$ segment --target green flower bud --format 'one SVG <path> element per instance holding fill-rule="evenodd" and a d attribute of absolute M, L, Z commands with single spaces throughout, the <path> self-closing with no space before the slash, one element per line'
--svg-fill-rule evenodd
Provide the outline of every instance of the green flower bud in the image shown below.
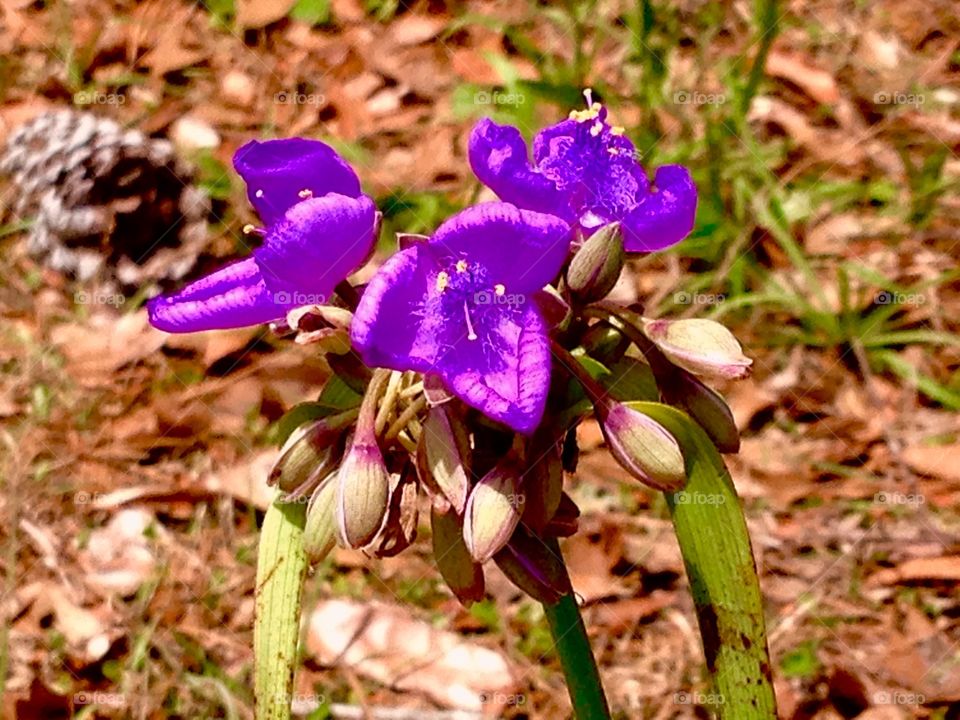
<path fill-rule="evenodd" d="M 704 319 L 654 320 L 644 319 L 643 332 L 672 363 L 696 375 L 740 379 L 749 376 L 752 361 L 743 354 L 740 344 L 727 328 L 716 322 Z"/>
<path fill-rule="evenodd" d="M 470 486 L 464 459 L 469 455 L 469 442 L 460 423 L 451 422 L 448 405 L 431 407 L 424 422 L 417 451 L 417 467 L 420 477 L 427 486 L 444 497 L 459 515 L 463 514 Z"/>
<path fill-rule="evenodd" d="M 321 480 L 335 468 L 343 452 L 343 439 L 346 427 L 356 419 L 356 411 L 348 411 L 316 420 L 302 425 L 293 432 L 283 446 L 268 476 L 268 484 L 277 486 L 282 492 L 300 495 L 307 493 Z"/>
<path fill-rule="evenodd" d="M 335 475 L 330 475 L 315 490 L 309 502 L 304 532 L 304 549 L 311 563 L 318 563 L 326 557 L 336 544 L 335 504 L 337 483 Z"/>
<path fill-rule="evenodd" d="M 679 490 L 686 482 L 684 459 L 676 439 L 660 424 L 645 414 L 624 404 L 611 402 L 597 407 L 597 412 L 603 434 L 611 453 L 620 465 L 639 481 L 661 491 Z"/>
<path fill-rule="evenodd" d="M 345 547 L 360 548 L 368 544 L 377 534 L 383 523 L 389 507 L 390 491 L 390 477 L 381 452 L 374 437 L 355 437 L 337 472 L 336 516 L 338 541 Z"/>
<path fill-rule="evenodd" d="M 461 603 L 468 605 L 483 599 L 485 583 L 481 565 L 473 560 L 464 541 L 463 534 L 462 521 L 451 505 L 440 498 L 433 503 L 431 515 L 432 542 L 436 565 L 444 580 Z"/>
<path fill-rule="evenodd" d="M 589 356 L 605 364 L 615 362 L 623 357 L 630 344 L 629 339 L 620 331 L 605 321 L 601 321 L 590 326 L 581 338 L 581 345 Z"/>
<path fill-rule="evenodd" d="M 575 296 L 584 303 L 593 302 L 603 298 L 612 290 L 620 276 L 625 258 L 622 231 L 619 223 L 611 223 L 601 228 L 586 240 L 571 260 L 566 277 L 568 287 Z"/>
<path fill-rule="evenodd" d="M 724 453 L 737 453 L 740 446 L 740 437 L 736 422 L 730 409 L 721 395 L 684 371 L 678 370 L 677 386 L 674 393 L 678 401 L 694 420 L 699 423 L 719 450 Z"/>
<path fill-rule="evenodd" d="M 507 543 L 520 520 L 525 499 L 521 491 L 521 481 L 517 467 L 511 458 L 499 463 L 474 486 L 467 501 L 464 513 L 463 535 L 466 546 L 474 560 L 482 563 L 489 559 Z"/>

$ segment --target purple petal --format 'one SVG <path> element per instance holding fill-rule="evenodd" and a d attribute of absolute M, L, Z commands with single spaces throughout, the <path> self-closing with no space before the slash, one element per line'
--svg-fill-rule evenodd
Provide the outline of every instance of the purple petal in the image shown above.
<path fill-rule="evenodd" d="M 322 196 L 301 201 L 289 209 L 282 219 L 269 228 L 263 245 L 253 252 L 268 289 L 279 296 L 276 300 L 300 305 L 325 303 L 337 285 L 369 256 L 374 244 L 375 206 L 368 196 L 352 198 L 336 194 Z M 300 300 L 290 300 L 287 296 L 304 295 Z"/>
<path fill-rule="evenodd" d="M 519 313 L 503 312 L 497 327 L 492 331 L 493 337 L 483 340 L 496 342 L 494 353 L 481 346 L 480 341 L 461 340 L 440 361 L 438 369 L 450 389 L 465 402 L 490 417 L 505 424 L 520 433 L 532 434 L 542 419 L 550 382 L 551 357 L 545 324 L 532 302 Z"/>
<path fill-rule="evenodd" d="M 426 311 L 431 288 L 437 271 L 431 249 L 422 243 L 394 254 L 386 261 L 366 286 L 351 324 L 351 339 L 354 347 L 368 366 L 425 372 L 433 367 L 446 334 L 441 314 Z"/>
<path fill-rule="evenodd" d="M 239 148 L 233 158 L 234 167 L 246 183 L 248 198 L 265 224 L 269 225 L 281 218 L 289 208 L 303 199 L 300 193 L 308 189 L 316 198 L 332 192 L 356 198 L 360 193 L 360 184 L 357 175 L 345 160 L 331 147 L 323 142 L 301 138 L 289 138 L 262 142 L 252 141 Z"/>
<path fill-rule="evenodd" d="M 284 316 L 286 308 L 274 302 L 264 283 L 257 262 L 251 257 L 231 264 L 189 285 L 178 293 L 154 298 L 147 303 L 149 321 L 155 327 L 166 332 L 181 333 L 250 326 L 278 319 Z"/>
<path fill-rule="evenodd" d="M 470 207 L 449 219 L 440 226 L 430 241 L 430 245 L 455 260 L 461 258 L 478 263 L 486 269 L 491 287 L 495 284 L 503 284 L 508 294 L 531 294 L 550 282 L 555 278 L 567 256 L 572 238 L 572 228 L 563 220 L 555 216 L 520 209 L 508 203 L 490 202 Z"/>
<path fill-rule="evenodd" d="M 651 252 L 669 247 L 683 240 L 693 230 L 697 201 L 697 190 L 688 170 L 678 164 L 659 167 L 654 182 L 658 191 L 647 194 L 638 206 L 630 211 L 623 222 L 625 237 L 625 249 L 629 252 Z"/>
<path fill-rule="evenodd" d="M 533 152 L 534 162 L 538 166 L 553 153 L 555 145 L 554 141 L 559 138 L 568 138 L 573 139 L 580 124 L 573 120 L 565 120 L 542 129 L 535 135 L 533 143 Z"/>
<path fill-rule="evenodd" d="M 531 210 L 559 215 L 572 219 L 571 211 L 553 183 L 530 165 L 526 143 L 516 127 L 497 124 L 487 117 L 478 122 L 471 133 L 468 152 L 471 168 L 480 181 L 489 187 L 503 200 Z"/>

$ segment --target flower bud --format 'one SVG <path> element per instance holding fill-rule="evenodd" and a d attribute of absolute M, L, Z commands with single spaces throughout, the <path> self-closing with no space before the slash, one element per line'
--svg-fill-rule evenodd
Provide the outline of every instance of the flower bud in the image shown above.
<path fill-rule="evenodd" d="M 675 320 L 643 320 L 643 330 L 646 335 L 672 363 L 696 375 L 720 377 L 730 379 L 740 379 L 749 375 L 752 361 L 743 354 L 740 344 L 727 328 L 714 321 L 696 318 Z"/>
<path fill-rule="evenodd" d="M 601 228 L 586 240 L 571 260 L 566 277 L 568 287 L 575 296 L 585 304 L 603 298 L 612 290 L 620 276 L 625 259 L 622 230 L 619 223 L 611 223 Z"/>
<path fill-rule="evenodd" d="M 389 506 L 390 478 L 379 447 L 373 437 L 356 436 L 337 472 L 336 516 L 338 540 L 342 546 L 356 549 L 367 545 L 376 535 L 382 525 Z"/>
<path fill-rule="evenodd" d="M 520 520 L 525 499 L 521 492 L 521 481 L 517 467 L 511 458 L 499 463 L 474 486 L 467 501 L 464 513 L 463 537 L 467 548 L 474 560 L 482 563 L 489 559 L 507 543 Z"/>
<path fill-rule="evenodd" d="M 677 490 L 685 485 L 686 477 L 684 459 L 676 440 L 663 426 L 645 414 L 622 403 L 611 402 L 607 405 L 596 408 L 601 429 L 610 451 L 619 464 L 639 481 L 661 491 Z"/>
<path fill-rule="evenodd" d="M 356 418 L 356 412 L 347 412 L 319 419 L 302 425 L 293 432 L 285 443 L 268 476 L 268 485 L 277 485 L 281 491 L 299 495 L 308 492 L 318 482 L 333 470 L 339 461 L 343 451 L 343 438 L 346 426 Z"/>
<path fill-rule="evenodd" d="M 507 578 L 518 588 L 541 603 L 554 603 L 564 594 L 571 591 L 565 567 L 561 556 L 547 545 L 542 538 L 534 536 L 521 527 L 514 535 L 508 544 L 494 556 L 494 561 Z"/>
<path fill-rule="evenodd" d="M 680 370 L 675 394 L 679 402 L 692 418 L 697 421 L 720 451 L 724 453 L 737 453 L 740 446 L 740 437 L 736 422 L 730 409 L 721 395 L 707 386 L 691 375 Z"/>
<path fill-rule="evenodd" d="M 448 404 L 431 407 L 424 422 L 417 451 L 417 467 L 420 477 L 427 486 L 439 493 L 451 504 L 458 515 L 463 514 L 470 485 L 464 460 L 469 452 L 469 442 L 460 424 L 451 421 Z"/>
<path fill-rule="evenodd" d="M 336 544 L 335 500 L 337 483 L 335 473 L 326 478 L 314 492 L 309 502 L 304 532 L 304 549 L 311 563 L 318 563 L 326 557 Z"/>
<path fill-rule="evenodd" d="M 303 332 L 312 332 L 325 328 L 349 329 L 352 318 L 351 310 L 330 305 L 310 305 L 295 308 L 288 311 L 286 318 L 287 322 L 291 329 Z"/>
<path fill-rule="evenodd" d="M 629 339 L 609 323 L 602 321 L 590 326 L 581 339 L 581 344 L 588 355 L 602 363 L 607 364 L 621 359 L 630 345 Z"/>
<path fill-rule="evenodd" d="M 461 520 L 450 504 L 441 499 L 436 499 L 433 505 L 431 515 L 432 541 L 435 562 L 445 582 L 464 606 L 482 600 L 484 593 L 484 576 L 480 564 L 474 561 L 465 545 Z"/>
<path fill-rule="evenodd" d="M 572 319 L 572 312 L 569 305 L 555 288 L 548 286 L 534 294 L 534 300 L 549 328 L 554 328 L 564 332 L 569 326 Z"/>
<path fill-rule="evenodd" d="M 389 509 L 382 526 L 366 551 L 377 557 L 393 557 L 409 546 L 416 539 L 418 512 L 418 486 L 416 474 L 409 462 L 403 472 L 391 478 Z"/>
<path fill-rule="evenodd" d="M 530 442 L 527 450 L 528 470 L 524 477 L 524 490 L 525 500 L 522 518 L 524 524 L 536 532 L 542 531 L 556 514 L 563 490 L 563 471 L 559 443 L 551 437 L 552 430 L 544 430 L 542 425 Z"/>

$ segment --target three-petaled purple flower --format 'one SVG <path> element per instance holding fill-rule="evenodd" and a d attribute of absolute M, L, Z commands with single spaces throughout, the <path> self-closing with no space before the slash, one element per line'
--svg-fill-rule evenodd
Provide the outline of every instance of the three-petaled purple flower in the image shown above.
<path fill-rule="evenodd" d="M 637 160 L 637 152 L 632 142 L 623 135 L 623 128 L 608 125 L 606 109 L 594 102 L 587 91 L 588 109 L 571 112 L 569 119 L 544 129 L 536 135 L 533 145 L 534 165 L 530 163 L 527 146 L 518 129 L 483 119 L 475 126 L 469 141 L 469 159 L 475 175 L 503 200 L 531 210 L 557 215 L 576 225 L 587 235 L 608 223 L 620 221 L 624 234 L 624 247 L 627 252 L 646 252 L 664 249 L 682 240 L 693 228 L 697 199 L 696 188 L 687 169 L 678 165 L 664 165 L 657 170 L 652 188 L 643 169 Z"/>
<path fill-rule="evenodd" d="M 438 374 L 453 393 L 485 414 L 523 433 L 531 433 L 541 421 L 549 388 L 551 356 L 546 324 L 534 296 L 556 277 L 568 254 L 572 236 L 571 226 L 559 217 L 520 209 L 508 203 L 494 202 L 472 206 L 444 222 L 430 240 L 420 242 L 391 256 L 366 287 L 352 322 L 351 341 L 367 365 Z"/>
<path fill-rule="evenodd" d="M 170 332 L 187 332 L 248 326 L 283 318 L 288 310 L 297 306 L 322 303 L 331 296 L 336 285 L 365 260 L 371 252 L 375 241 L 376 209 L 371 199 L 362 193 L 356 172 L 329 146 L 319 141 L 296 138 L 247 143 L 236 152 L 233 165 L 246 183 L 248 197 L 265 225 L 263 243 L 247 258 L 230 264 L 174 294 L 155 298 L 148 303 L 149 320 L 155 327 Z"/>

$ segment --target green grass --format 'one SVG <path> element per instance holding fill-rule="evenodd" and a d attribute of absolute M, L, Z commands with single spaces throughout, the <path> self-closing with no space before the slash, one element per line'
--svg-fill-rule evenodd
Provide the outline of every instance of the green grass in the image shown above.
<path fill-rule="evenodd" d="M 691 271 L 678 289 L 650 312 L 661 314 L 691 313 L 690 306 L 674 301 L 679 295 L 710 294 L 723 300 L 696 311 L 740 328 L 762 328 L 758 339 L 774 348 L 801 345 L 831 353 L 865 377 L 873 371 L 911 384 L 930 400 L 952 410 L 960 408 L 960 377 L 934 379 L 910 363 L 903 351 L 913 346 L 935 349 L 960 346 L 957 334 L 937 330 L 910 312 L 910 299 L 929 297 L 957 280 L 957 271 L 944 272 L 932 280 L 905 286 L 860 262 L 844 259 L 842 246 L 832 258 L 810 256 L 797 239 L 799 230 L 827 205 L 832 214 L 854 211 L 898 219 L 902 238 L 929 225 L 943 196 L 957 192 L 958 183 L 945 180 L 946 148 L 934 146 L 919 162 L 902 153 L 910 181 L 905 189 L 882 177 L 863 182 L 822 177 L 823 168 L 814 167 L 785 183 L 776 170 L 787 161 L 791 142 L 781 138 L 761 139 L 744 117 L 754 96 L 768 89 L 762 67 L 767 51 L 783 27 L 798 23 L 771 0 L 757 0 L 747 34 L 751 39 L 749 54 L 718 59 L 707 56 L 724 19 L 715 5 L 685 16 L 673 4 L 641 0 L 632 11 L 615 18 L 594 2 L 570 2 L 546 9 L 530 2 L 526 22 L 505 22 L 466 15 L 450 25 L 448 35 L 477 21 L 500 30 L 519 55 L 533 63 L 539 77 L 523 80 L 515 63 L 501 55 L 488 57 L 502 79 L 496 88 L 463 83 L 453 97 L 454 112 L 461 117 L 493 116 L 497 121 L 515 123 L 527 136 L 582 104 L 581 89 L 590 83 L 617 118 L 618 107 L 631 105 L 641 109 L 641 123 L 628 129 L 648 171 L 662 163 L 679 162 L 691 168 L 701 192 L 697 223 L 693 235 L 672 252 L 686 260 Z M 632 94 L 627 98 L 588 77 L 601 41 L 616 42 L 629 49 L 622 75 L 637 78 Z M 704 88 L 672 87 L 670 67 L 682 42 L 696 38 L 697 74 Z M 533 26 L 544 18 L 568 37 L 573 63 L 554 53 L 543 53 L 534 40 Z M 716 101 L 694 106 L 676 101 L 686 92 L 707 92 L 705 77 L 710 66 L 722 82 Z M 789 272 L 773 268 L 759 241 L 772 242 L 789 262 Z M 683 129 L 678 140 L 664 143 L 663 114 L 671 116 Z M 498 97 L 504 102 L 477 102 Z M 840 308 L 830 302 L 839 296 Z"/>

